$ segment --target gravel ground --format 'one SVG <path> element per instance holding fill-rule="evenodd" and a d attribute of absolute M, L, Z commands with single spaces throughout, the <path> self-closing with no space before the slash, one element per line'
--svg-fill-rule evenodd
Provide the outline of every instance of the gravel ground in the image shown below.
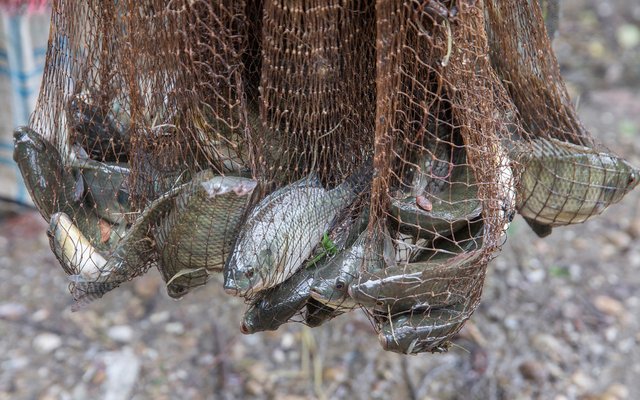
<path fill-rule="evenodd" d="M 244 336 L 239 333 L 239 320 L 245 304 L 225 294 L 215 281 L 177 302 L 167 297 L 156 270 L 114 291 L 86 310 L 72 314 L 66 279 L 49 249 L 43 219 L 35 212 L 4 212 L 0 225 L 0 399 L 197 399 L 266 398 L 289 399 L 313 398 L 482 399 L 640 399 L 640 329 L 640 189 L 596 219 L 580 226 L 557 229 L 546 239 L 538 239 L 519 216 L 510 227 L 507 243 L 488 271 L 482 303 L 447 354 L 408 357 L 382 351 L 368 320 L 359 311 L 344 315 L 319 328 L 311 329 L 292 323 L 275 332 Z M 586 126 L 613 150 L 640 166 L 640 35 L 640 7 L 635 0 L 603 1 L 567 0 L 556 47 L 575 99 L 580 98 L 579 110 Z"/>

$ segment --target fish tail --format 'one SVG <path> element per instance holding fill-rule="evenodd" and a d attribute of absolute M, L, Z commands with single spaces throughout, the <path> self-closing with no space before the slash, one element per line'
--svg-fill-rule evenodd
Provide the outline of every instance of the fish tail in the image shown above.
<path fill-rule="evenodd" d="M 104 296 L 103 295 L 119 286 L 120 282 L 95 282 L 87 281 L 82 277 L 78 275 L 72 275 L 68 278 L 73 282 L 71 292 L 75 302 L 72 306 L 72 311 L 78 311 L 94 301 Z"/>

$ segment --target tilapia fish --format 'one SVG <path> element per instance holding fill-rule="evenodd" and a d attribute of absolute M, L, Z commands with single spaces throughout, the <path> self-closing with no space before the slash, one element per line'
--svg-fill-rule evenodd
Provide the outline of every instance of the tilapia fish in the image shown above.
<path fill-rule="evenodd" d="M 13 156 L 21 172 L 26 186 L 36 206 L 45 220 L 49 222 L 52 214 L 59 212 L 63 212 L 73 220 L 75 224 L 94 246 L 103 251 L 107 251 L 123 234 L 123 229 L 111 226 L 108 222 L 102 220 L 82 203 L 82 191 L 78 188 L 76 180 L 71 173 L 64 168 L 62 159 L 56 147 L 36 132 L 26 126 L 15 129 L 14 136 L 15 147 Z"/>
<path fill-rule="evenodd" d="M 224 287 L 228 294 L 243 296 L 272 287 L 284 281 L 299 269 L 321 240 L 325 232 L 329 231 L 338 214 L 352 203 L 370 182 L 372 171 L 371 165 L 367 163 L 363 170 L 355 173 L 339 186 L 331 190 L 324 189 L 316 176 L 312 175 L 276 191 L 261 201 L 250 213 L 239 235 L 231 255 L 224 266 Z"/>
<path fill-rule="evenodd" d="M 14 132 L 14 152 L 13 157 L 19 168 L 26 186 L 36 206 L 47 222 L 52 214 L 61 211 L 71 215 L 75 214 L 74 204 L 78 201 L 76 190 L 76 182 L 72 175 L 64 170 L 61 157 L 56 147 L 33 130 L 27 127 L 19 127 Z"/>
<path fill-rule="evenodd" d="M 457 256 L 451 256 L 442 254 L 427 261 L 396 266 L 373 272 L 363 272 L 349 287 L 349 295 L 358 303 L 368 306 L 374 306 L 381 311 L 394 313 L 406 311 L 413 309 L 429 309 L 439 307 L 445 307 L 465 302 L 468 289 L 484 276 L 484 268 L 476 267 L 471 267 L 478 259 L 481 251 L 475 251 L 470 253 L 464 253 Z"/>
<path fill-rule="evenodd" d="M 595 215 L 602 213 L 608 206 L 619 201 L 639 183 L 640 171 L 621 158 L 607 153 L 600 153 L 592 149 L 553 139 L 538 139 L 531 142 L 529 147 L 518 149 L 515 158 L 524 168 L 517 190 L 517 209 L 539 235 L 545 236 L 551 232 L 551 227 L 580 223 Z"/>
<path fill-rule="evenodd" d="M 87 198 L 88 197 L 94 208 L 97 215 L 113 224 L 119 224 L 126 223 L 125 218 L 126 214 L 131 213 L 131 206 L 129 200 L 129 192 L 127 183 L 130 172 L 128 165 L 120 163 L 109 163 L 96 161 L 88 159 L 76 159 L 71 164 L 72 170 L 76 173 L 77 179 L 76 184 Z"/>
<path fill-rule="evenodd" d="M 188 254 L 180 253 L 178 257 L 171 249 L 167 250 L 166 246 L 171 244 L 165 241 L 186 227 L 180 220 L 182 214 L 178 212 L 171 216 L 178 201 L 188 205 L 188 198 L 194 194 L 201 196 L 206 192 L 209 197 L 201 197 L 195 204 L 208 198 L 216 204 L 216 196 L 226 194 L 232 191 L 238 196 L 243 196 L 255 186 L 255 182 L 251 181 L 236 185 L 221 184 L 220 177 L 215 177 L 209 169 L 197 174 L 193 180 L 176 188 L 149 204 L 135 221 L 110 255 L 98 281 L 91 281 L 79 275 L 71 277 L 75 283 L 74 291 L 81 300 L 83 291 L 91 293 L 92 299 L 98 298 L 122 283 L 144 273 L 151 264 L 157 261 L 161 273 L 170 285 L 169 292 L 175 296 L 182 296 L 193 286 L 203 284 L 200 274 L 205 274 L 207 265 L 196 264 L 195 268 L 188 264 Z M 221 240 L 217 238 L 195 235 L 197 246 L 201 253 L 208 244 L 202 240 Z M 197 232 L 203 226 L 193 224 L 191 233 Z M 210 254 L 211 260 L 219 260 L 220 254 Z M 192 212 L 187 214 L 187 220 L 193 217 Z M 224 178 L 233 181 L 240 178 Z M 157 239 L 153 233 L 159 234 Z M 210 222 L 200 221 L 200 224 Z M 168 272 L 164 271 L 166 265 Z M 158 247 L 157 241 L 162 247 Z"/>
<path fill-rule="evenodd" d="M 234 177 L 210 176 L 190 190 L 182 191 L 173 200 L 174 205 L 170 213 L 154 228 L 154 235 L 159 253 L 158 267 L 167 285 L 168 294 L 175 298 L 182 297 L 194 288 L 205 284 L 211 272 L 221 272 L 229 253 L 251 194 L 257 182 L 248 178 Z M 200 175 L 199 180 L 205 178 Z"/>
<path fill-rule="evenodd" d="M 471 314 L 453 309 L 439 309 L 418 313 L 414 312 L 395 316 L 381 324 L 378 338 L 383 349 L 403 354 L 415 354 L 423 352 L 442 352 L 448 350 L 447 341 L 458 331 Z"/>

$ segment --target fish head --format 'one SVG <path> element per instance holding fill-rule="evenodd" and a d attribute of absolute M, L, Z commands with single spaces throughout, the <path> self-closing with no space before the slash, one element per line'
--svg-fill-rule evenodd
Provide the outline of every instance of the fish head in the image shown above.
<path fill-rule="evenodd" d="M 621 159 L 616 159 L 614 172 L 610 173 L 608 168 L 605 172 L 606 174 L 606 181 L 604 186 L 602 198 L 606 204 L 612 204 L 621 200 L 625 195 L 636 187 L 640 181 L 640 171 L 625 160 Z"/>
<path fill-rule="evenodd" d="M 184 269 L 178 272 L 168 281 L 166 285 L 169 296 L 175 299 L 179 299 L 186 295 L 194 288 L 205 285 L 208 278 L 208 274 L 205 268 L 196 268 L 198 269 L 188 268 L 189 269 Z"/>
<path fill-rule="evenodd" d="M 239 296 L 243 296 L 248 293 L 260 291 L 265 285 L 269 275 L 276 264 L 275 259 L 276 253 L 268 242 L 263 240 L 260 246 L 254 251 L 243 252 L 240 247 L 236 249 L 225 265 L 224 272 L 224 289 L 229 294 Z"/>

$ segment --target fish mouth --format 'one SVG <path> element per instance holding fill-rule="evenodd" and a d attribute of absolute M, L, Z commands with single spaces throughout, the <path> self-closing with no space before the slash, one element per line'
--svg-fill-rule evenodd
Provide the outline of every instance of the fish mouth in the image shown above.
<path fill-rule="evenodd" d="M 225 281 L 223 288 L 226 293 L 233 296 L 237 296 L 241 293 L 238 287 L 234 281 Z"/>

